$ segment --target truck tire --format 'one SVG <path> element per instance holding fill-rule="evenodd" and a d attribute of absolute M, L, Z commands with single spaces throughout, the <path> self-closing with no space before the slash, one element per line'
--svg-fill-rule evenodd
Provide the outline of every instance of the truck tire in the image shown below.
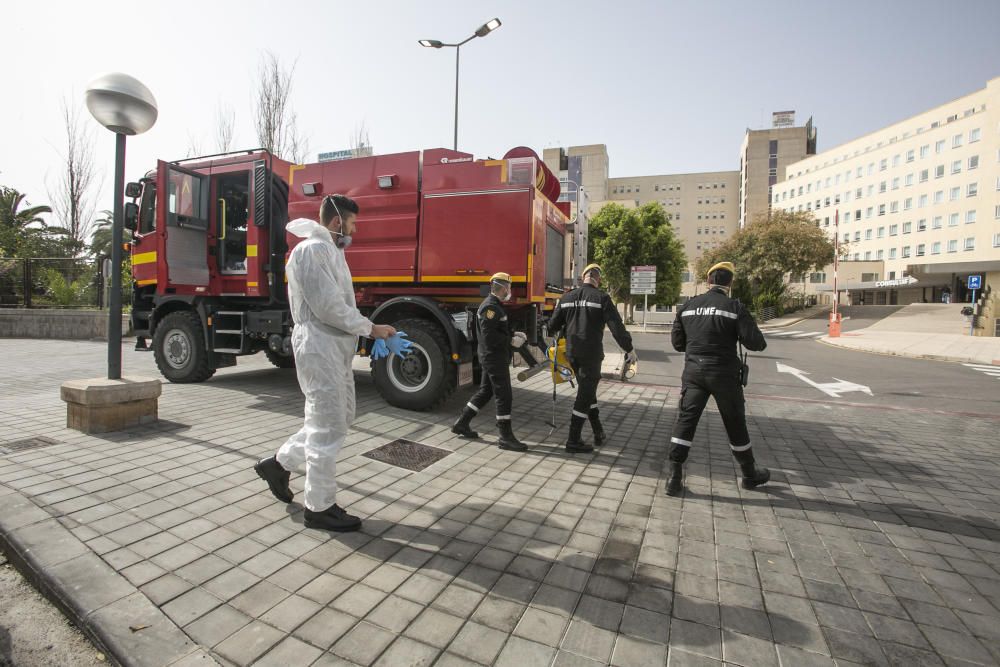
<path fill-rule="evenodd" d="M 285 369 L 295 368 L 295 363 L 294 356 L 290 355 L 283 355 L 279 352 L 274 352 L 268 346 L 264 351 L 267 358 L 271 364 L 278 368 Z"/>
<path fill-rule="evenodd" d="M 373 374 L 376 387 L 381 396 L 391 405 L 410 410 L 428 410 L 442 403 L 454 392 L 457 380 L 455 368 L 450 359 L 450 346 L 447 336 L 436 324 L 424 319 L 412 318 L 393 323 L 394 328 L 407 333 L 407 337 L 413 344 L 410 353 L 404 360 L 394 356 L 374 362 Z"/>
<path fill-rule="evenodd" d="M 213 375 L 216 369 L 211 366 L 200 319 L 196 313 L 187 310 L 171 312 L 157 325 L 153 338 L 153 348 L 156 364 L 163 376 L 173 383 L 189 383 L 205 381 Z"/>

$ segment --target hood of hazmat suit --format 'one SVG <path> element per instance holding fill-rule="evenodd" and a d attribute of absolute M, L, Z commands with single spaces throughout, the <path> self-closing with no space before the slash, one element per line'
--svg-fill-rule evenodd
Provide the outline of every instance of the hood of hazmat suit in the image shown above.
<path fill-rule="evenodd" d="M 286 267 L 289 303 L 294 325 L 291 339 L 299 384 L 305 397 L 305 417 L 303 427 L 282 446 L 277 455 L 278 461 L 286 470 L 299 470 L 305 465 L 306 478 L 304 499 L 306 507 L 313 511 L 324 511 L 335 503 L 336 485 L 336 457 L 355 415 L 355 391 L 352 363 L 359 337 L 371 334 L 372 322 L 361 314 L 357 308 L 351 274 L 343 250 L 337 247 L 330 232 L 312 219 L 296 219 L 286 225 L 288 232 L 303 239 L 293 249 Z"/>

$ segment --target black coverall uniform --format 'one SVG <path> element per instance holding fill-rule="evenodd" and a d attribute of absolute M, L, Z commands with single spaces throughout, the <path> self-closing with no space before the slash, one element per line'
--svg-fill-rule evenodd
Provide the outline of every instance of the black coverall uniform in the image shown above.
<path fill-rule="evenodd" d="M 466 406 L 476 413 L 492 398 L 496 397 L 496 420 L 507 421 L 511 420 L 512 399 L 512 389 L 510 377 L 511 347 L 511 334 L 507 315 L 499 298 L 491 294 L 481 304 L 477 312 L 478 342 L 478 354 L 482 371 L 481 387 Z"/>
<path fill-rule="evenodd" d="M 742 364 L 737 352 L 737 342 L 753 352 L 766 349 L 766 342 L 754 319 L 739 301 L 731 298 L 720 288 L 713 288 L 687 302 L 677 314 L 672 331 L 672 345 L 676 350 L 685 352 L 685 365 L 683 373 L 679 414 L 673 429 L 669 459 L 680 464 L 687 459 L 700 417 L 710 396 L 714 397 L 726 429 L 733 455 L 740 464 L 750 464 L 754 461 L 745 418 L 745 404 L 740 374 Z"/>
<path fill-rule="evenodd" d="M 585 284 L 562 295 L 548 326 L 548 333 L 553 336 L 564 329 L 567 357 L 577 379 L 577 394 L 573 409 L 570 430 L 570 441 L 578 441 L 583 422 L 589 418 L 595 433 L 601 431 L 597 398 L 598 385 L 601 378 L 601 368 L 604 357 L 603 342 L 604 329 L 607 324 L 619 346 L 627 353 L 633 350 L 632 339 L 609 295 L 605 292 L 589 284 Z"/>

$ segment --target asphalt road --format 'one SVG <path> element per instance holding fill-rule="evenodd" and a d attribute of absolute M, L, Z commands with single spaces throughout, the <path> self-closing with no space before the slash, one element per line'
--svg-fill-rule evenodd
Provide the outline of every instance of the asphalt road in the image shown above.
<path fill-rule="evenodd" d="M 823 344 L 816 339 L 826 333 L 827 313 L 820 314 L 787 327 L 773 329 L 763 326 L 768 345 L 765 351 L 750 354 L 750 382 L 747 393 L 750 398 L 755 394 L 815 400 L 830 403 L 853 403 L 891 407 L 1000 415 L 1000 378 L 958 363 L 902 358 L 852 351 Z M 679 386 L 684 361 L 682 353 L 675 352 L 670 344 L 669 334 L 633 334 L 640 363 L 635 382 Z M 843 332 L 869 326 L 892 312 L 893 308 L 873 306 L 844 309 Z M 607 334 L 605 346 L 610 357 L 618 350 L 613 341 Z"/>

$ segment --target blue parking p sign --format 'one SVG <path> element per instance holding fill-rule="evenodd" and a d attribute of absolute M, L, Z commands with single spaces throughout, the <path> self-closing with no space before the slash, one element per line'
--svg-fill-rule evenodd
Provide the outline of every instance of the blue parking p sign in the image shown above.
<path fill-rule="evenodd" d="M 967 282 L 967 288 L 970 290 L 978 290 L 982 288 L 982 275 L 969 275 Z"/>

